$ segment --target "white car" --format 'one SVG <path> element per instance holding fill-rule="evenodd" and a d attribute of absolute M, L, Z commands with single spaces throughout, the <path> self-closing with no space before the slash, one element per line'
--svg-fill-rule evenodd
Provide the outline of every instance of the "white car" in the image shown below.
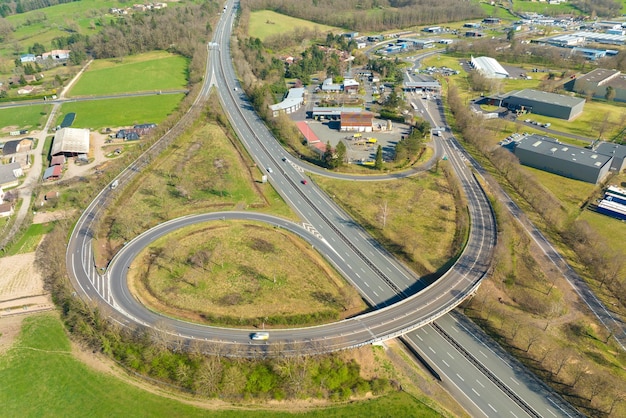
<path fill-rule="evenodd" d="M 268 173 L 273 173 L 273 171 L 271 167 L 267 167 L 266 169 Z"/>
<path fill-rule="evenodd" d="M 267 332 L 256 332 L 251 335 L 251 339 L 254 340 L 268 340 L 269 338 L 269 333 Z"/>

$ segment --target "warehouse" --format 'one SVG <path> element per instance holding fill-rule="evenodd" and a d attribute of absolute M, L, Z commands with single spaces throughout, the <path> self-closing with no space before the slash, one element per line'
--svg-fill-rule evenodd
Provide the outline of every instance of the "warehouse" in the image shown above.
<path fill-rule="evenodd" d="M 613 157 L 613 160 L 611 166 L 611 170 L 619 172 L 626 169 L 626 146 L 608 142 L 604 142 L 602 141 L 595 145 L 592 150 L 598 153 L 606 156 Z"/>
<path fill-rule="evenodd" d="M 476 57 L 476 58 L 472 56 L 470 62 L 472 68 L 478 71 L 488 78 L 505 78 L 509 77 L 509 74 L 502 66 L 498 61 L 490 57 Z"/>
<path fill-rule="evenodd" d="M 292 113 L 296 111 L 301 107 L 304 102 L 305 88 L 301 87 L 296 88 L 290 88 L 285 98 L 279 103 L 269 106 L 272 111 L 273 117 L 277 117 L 280 113 L 284 113 L 288 114 Z"/>
<path fill-rule="evenodd" d="M 502 100 L 502 105 L 514 111 L 522 110 L 540 115 L 558 118 L 568 120 L 572 120 L 583 112 L 585 101 L 584 99 L 540 91 L 538 90 L 526 89 L 510 93 Z"/>
<path fill-rule="evenodd" d="M 364 111 L 357 112 L 342 112 L 340 116 L 340 131 L 372 132 L 373 128 L 373 113 Z"/>
<path fill-rule="evenodd" d="M 608 175 L 613 158 L 590 150 L 561 143 L 557 140 L 539 135 L 528 135 L 517 141 L 514 147 L 514 153 L 519 160 L 521 164 L 570 178 L 595 184 L 600 182 Z"/>
<path fill-rule="evenodd" d="M 614 96 L 612 100 L 626 102 L 626 74 L 622 74 L 619 70 L 613 70 L 600 68 L 596 68 L 590 72 L 580 77 L 576 78 L 574 85 L 574 92 L 587 96 L 591 95 L 596 98 L 605 98 L 607 94 L 607 88 L 611 88 Z"/>
<path fill-rule="evenodd" d="M 56 132 L 52 146 L 51 155 L 53 156 L 61 154 L 68 156 L 73 156 L 79 154 L 87 154 L 89 151 L 89 129 L 63 128 Z"/>

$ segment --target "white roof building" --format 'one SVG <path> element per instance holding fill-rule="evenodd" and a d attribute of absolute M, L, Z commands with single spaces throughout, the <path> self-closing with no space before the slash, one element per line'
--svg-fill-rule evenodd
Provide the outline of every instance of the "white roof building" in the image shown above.
<path fill-rule="evenodd" d="M 269 106 L 273 113 L 273 117 L 277 117 L 282 111 L 288 114 L 296 111 L 300 108 L 304 101 L 304 97 L 306 90 L 302 86 L 297 88 L 290 88 L 285 98 L 279 103 Z"/>
<path fill-rule="evenodd" d="M 89 129 L 63 128 L 56 132 L 53 141 L 51 155 L 54 156 L 60 154 L 87 154 L 89 151 Z"/>
<path fill-rule="evenodd" d="M 473 68 L 478 71 L 482 73 L 485 77 L 490 78 L 505 78 L 509 77 L 509 74 L 502 66 L 498 61 L 490 57 L 476 57 L 476 58 L 472 56 L 470 63 Z"/>

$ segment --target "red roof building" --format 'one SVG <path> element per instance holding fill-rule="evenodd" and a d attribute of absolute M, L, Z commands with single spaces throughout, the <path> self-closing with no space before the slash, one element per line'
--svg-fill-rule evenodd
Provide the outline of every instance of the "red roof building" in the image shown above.
<path fill-rule="evenodd" d="M 342 132 L 344 131 L 371 132 L 373 129 L 373 119 L 374 115 L 370 112 L 362 111 L 364 112 L 342 112 L 340 116 L 340 129 Z"/>

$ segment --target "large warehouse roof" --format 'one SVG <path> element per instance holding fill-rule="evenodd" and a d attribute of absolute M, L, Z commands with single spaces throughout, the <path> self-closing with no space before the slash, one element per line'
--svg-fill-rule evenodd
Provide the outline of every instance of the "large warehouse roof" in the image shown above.
<path fill-rule="evenodd" d="M 509 76 L 509 74 L 502 66 L 498 61 L 493 58 L 484 56 L 482 57 L 471 57 L 471 64 L 473 68 L 479 71 L 489 78 L 505 78 Z"/>
<path fill-rule="evenodd" d="M 557 105 L 559 106 L 574 107 L 585 101 L 585 99 L 541 91 L 529 89 L 525 89 L 516 92 L 512 92 L 506 96 L 513 97 L 551 104 Z"/>
<path fill-rule="evenodd" d="M 89 129 L 63 128 L 56 132 L 53 143 L 51 155 L 56 155 L 62 153 L 87 154 L 89 151 Z"/>
<path fill-rule="evenodd" d="M 574 165 L 579 165 L 598 168 L 603 167 L 606 163 L 610 161 L 612 157 L 600 154 L 587 149 L 561 143 L 554 139 L 539 135 L 533 134 L 523 138 L 516 143 L 515 150 L 521 149 L 529 151 L 534 153 L 546 155 L 557 160 L 562 160 Z"/>

